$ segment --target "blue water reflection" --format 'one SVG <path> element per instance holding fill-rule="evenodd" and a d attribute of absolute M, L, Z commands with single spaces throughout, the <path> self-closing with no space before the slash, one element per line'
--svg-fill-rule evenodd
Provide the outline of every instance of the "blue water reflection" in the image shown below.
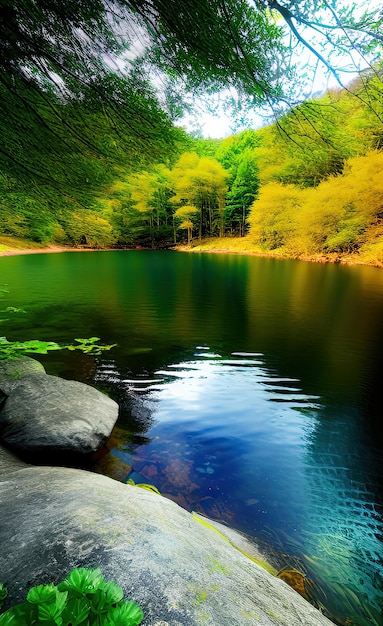
<path fill-rule="evenodd" d="M 371 468 L 355 467 L 356 459 L 363 458 L 363 442 L 355 431 L 355 422 L 346 411 L 343 418 L 349 425 L 339 423 L 339 437 L 334 436 L 334 423 L 320 397 L 303 393 L 299 380 L 280 376 L 266 366 L 262 353 L 234 352 L 227 358 L 206 346 L 197 346 L 193 360 L 177 363 L 156 371 L 149 377 L 120 377 L 111 364 L 99 368 L 98 381 L 114 375 L 114 379 L 132 400 L 132 413 L 145 409 L 151 414 L 152 426 L 147 433 L 148 443 L 137 446 L 122 440 L 108 453 L 127 467 L 122 480 L 153 484 L 164 495 L 190 511 L 194 510 L 229 524 L 262 541 L 270 559 L 277 568 L 288 567 L 304 572 L 314 583 L 316 604 L 335 619 L 348 607 L 350 617 L 365 615 L 365 620 L 354 623 L 379 623 L 379 607 L 362 607 L 377 594 L 382 574 L 381 550 L 382 520 L 365 480 Z"/>

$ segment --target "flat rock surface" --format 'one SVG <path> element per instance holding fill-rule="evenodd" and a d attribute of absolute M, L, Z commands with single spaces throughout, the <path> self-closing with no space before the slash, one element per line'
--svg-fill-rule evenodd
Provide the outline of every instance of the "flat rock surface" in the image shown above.
<path fill-rule="evenodd" d="M 7 391 L 8 396 L 0 413 L 0 436 L 3 442 L 19 454 L 35 452 L 66 452 L 78 454 L 88 454 L 97 450 L 109 436 L 118 418 L 118 404 L 113 400 L 94 388 L 76 381 L 71 381 L 41 373 L 22 375 L 16 385 Z"/>
<path fill-rule="evenodd" d="M 142 626 L 270 626 L 331 626 L 331 622 L 284 582 L 268 573 L 238 550 L 218 533 L 200 523 L 189 513 L 170 500 L 140 488 L 123 484 L 101 475 L 76 469 L 32 466 L 20 462 L 6 451 L 0 449 L 0 579 L 10 590 L 8 605 L 23 600 L 30 586 L 62 580 L 73 567 L 99 567 L 106 579 L 115 581 L 124 589 L 125 598 L 139 602 L 145 614 Z M 231 543 L 236 539 L 231 532 Z"/>

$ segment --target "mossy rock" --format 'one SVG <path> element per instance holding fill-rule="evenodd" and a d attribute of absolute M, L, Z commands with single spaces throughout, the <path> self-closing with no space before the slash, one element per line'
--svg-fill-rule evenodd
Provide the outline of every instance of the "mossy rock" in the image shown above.
<path fill-rule="evenodd" d="M 46 374 L 45 369 L 40 362 L 30 357 L 23 357 L 15 359 L 8 359 L 0 360 L 0 390 L 7 395 L 16 387 L 24 376 L 32 374 Z"/>
<path fill-rule="evenodd" d="M 232 530 L 228 539 L 225 527 L 219 532 L 195 519 L 190 513 L 160 495 L 119 482 L 98 474 L 70 468 L 36 467 L 20 463 L 7 452 L 3 451 L 0 485 L 2 504 L 0 508 L 0 578 L 9 589 L 8 604 L 23 600 L 30 586 L 62 580 L 73 567 L 100 567 L 104 576 L 121 586 L 126 597 L 137 602 L 145 612 L 142 626 L 165 624 L 171 626 L 250 626 L 335 626 L 328 619 L 283 581 L 267 572 L 249 557 L 250 549 Z"/>

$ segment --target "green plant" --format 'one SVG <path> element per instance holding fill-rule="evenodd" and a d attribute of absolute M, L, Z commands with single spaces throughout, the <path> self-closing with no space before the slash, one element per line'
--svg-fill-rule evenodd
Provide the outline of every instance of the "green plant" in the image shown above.
<path fill-rule="evenodd" d="M 0 360 L 19 358 L 28 354 L 46 354 L 50 351 L 54 351 L 66 349 L 73 351 L 78 350 L 87 354 L 97 355 L 112 348 L 117 344 L 104 345 L 96 343 L 101 339 L 98 337 L 82 338 L 75 338 L 74 343 L 61 345 L 53 341 L 29 340 L 21 342 L 17 341 L 9 341 L 4 337 L 0 337 Z M 10 306 L 0 311 L 0 315 L 6 313 L 27 313 L 22 309 Z M 0 288 L 0 297 L 9 292 L 5 285 Z M 0 322 L 6 320 L 0 318 Z"/>
<path fill-rule="evenodd" d="M 126 482 L 126 484 L 127 484 L 151 491 L 156 494 L 161 495 L 160 491 L 153 485 L 145 483 L 135 483 L 133 479 L 129 478 Z"/>
<path fill-rule="evenodd" d="M 62 349 L 67 349 L 72 351 L 76 350 L 80 350 L 84 353 L 91 354 L 100 354 L 102 351 L 109 350 L 118 344 L 102 345 L 96 343 L 101 339 L 98 337 L 92 337 L 87 339 L 81 338 L 75 338 L 74 340 L 78 344 L 71 344 L 63 346 L 62 345 Z"/>
<path fill-rule="evenodd" d="M 1 582 L 0 585 L 0 610 L 2 606 L 7 595 L 8 595 L 8 591 L 7 590 Z"/>
<path fill-rule="evenodd" d="M 50 351 L 62 350 L 67 349 L 72 351 L 79 350 L 87 354 L 98 355 L 104 351 L 109 350 L 117 344 L 104 345 L 96 343 L 100 338 L 96 337 L 92 337 L 88 339 L 74 339 L 78 344 L 67 344 L 61 345 L 55 342 L 36 340 L 30 340 L 22 342 L 14 341 L 9 341 L 4 337 L 0 337 L 0 360 L 19 358 L 28 354 L 46 354 Z"/>
<path fill-rule="evenodd" d="M 0 315 L 6 313 L 6 314 L 11 313 L 24 313 L 26 312 L 22 309 L 11 306 L 9 306 L 4 309 L 0 309 Z M 0 287 L 0 297 L 7 293 L 9 293 L 8 289 L 5 287 Z M 6 317 L 5 319 L 3 318 L 4 319 L 0 319 L 0 323 L 6 321 Z"/>
<path fill-rule="evenodd" d="M 73 626 L 135 626 L 141 623 L 143 618 L 143 611 L 135 602 L 123 600 L 123 591 L 115 582 L 105 582 L 100 569 L 76 568 L 71 571 L 65 580 L 56 586 L 52 583 L 33 587 L 29 591 L 25 602 L 12 607 L 0 616 L 0 626 Z M 0 583 L 0 599 L 6 591 Z"/>

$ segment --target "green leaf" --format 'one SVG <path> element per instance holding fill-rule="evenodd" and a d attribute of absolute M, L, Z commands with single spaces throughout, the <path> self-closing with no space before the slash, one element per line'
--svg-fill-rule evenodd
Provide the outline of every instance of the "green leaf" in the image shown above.
<path fill-rule="evenodd" d="M 67 602 L 68 592 L 60 592 L 60 591 L 56 589 L 56 600 L 55 604 L 56 610 L 56 615 L 61 614 L 63 611 L 65 607 Z"/>
<path fill-rule="evenodd" d="M 110 350 L 118 344 L 102 345 L 96 343 L 100 338 L 96 337 L 92 337 L 88 339 L 80 338 L 76 338 L 75 340 L 79 345 L 70 344 L 63 347 L 71 351 L 79 350 L 86 354 L 91 354 L 96 355 L 100 354 L 104 351 Z"/>
<path fill-rule="evenodd" d="M 143 616 L 143 612 L 135 602 L 129 602 L 122 600 L 123 594 L 121 587 L 114 582 L 105 582 L 100 569 L 77 568 L 72 570 L 64 581 L 55 587 L 53 583 L 33 587 L 28 593 L 26 602 L 13 607 L 0 616 L 0 626 L 135 626 L 141 623 Z M 0 585 L 0 592 L 4 586 Z"/>
<path fill-rule="evenodd" d="M 5 312 L 22 313 L 26 314 L 26 311 L 22 309 L 10 306 L 9 306 L 3 311 Z"/>
<path fill-rule="evenodd" d="M 48 585 L 41 585 L 34 587 L 30 589 L 27 595 L 27 601 L 32 604 L 45 603 L 49 604 L 55 602 L 56 598 L 56 588 L 52 582 Z"/>
<path fill-rule="evenodd" d="M 122 600 L 123 596 L 123 591 L 121 587 L 112 581 L 110 581 L 104 585 L 103 590 L 106 596 L 106 601 L 110 604 L 116 604 Z"/>
<path fill-rule="evenodd" d="M 111 608 L 107 614 L 107 618 L 112 626 L 136 626 L 142 622 L 144 616 L 142 610 L 135 602 L 131 601 L 123 601 L 116 607 Z"/>
<path fill-rule="evenodd" d="M 92 613 L 99 616 L 106 613 L 110 607 L 105 594 L 102 589 L 97 589 L 91 596 L 89 599 L 91 603 L 91 607 Z"/>
<path fill-rule="evenodd" d="M 45 603 L 43 602 L 38 605 L 38 620 L 50 624 L 56 624 L 59 626 L 64 622 L 61 616 L 65 608 L 66 603 L 68 594 L 67 592 L 60 592 L 56 590 L 56 594 L 55 602 L 51 602 Z"/>
<path fill-rule="evenodd" d="M 98 588 L 104 584 L 104 580 L 101 574 L 101 570 L 98 568 L 94 570 L 87 568 L 77 568 L 72 570 L 64 581 L 57 586 L 60 591 L 71 590 L 75 591 L 80 594 L 90 594 L 95 593 Z"/>
<path fill-rule="evenodd" d="M 7 612 L 1 615 L 0 616 L 0 626 L 18 626 L 19 624 L 16 619 L 15 615 L 10 611 L 7 611 Z"/>
<path fill-rule="evenodd" d="M 56 614 L 55 607 L 54 605 L 48 605 L 42 604 L 38 606 L 38 624 L 42 623 L 46 626 L 62 626 L 62 619 L 60 614 Z"/>
<path fill-rule="evenodd" d="M 8 591 L 6 587 L 4 587 L 3 583 L 0 583 L 0 606 L 1 606 L 4 600 L 8 594 Z"/>
<path fill-rule="evenodd" d="M 11 621 L 7 622 L 6 620 L 5 624 L 11 624 L 16 626 L 23 625 L 35 624 L 37 616 L 37 605 L 33 605 L 26 602 L 24 602 L 8 609 L 4 614 Z M 4 624 L 0 621 L 1 626 Z"/>
<path fill-rule="evenodd" d="M 62 348 L 58 343 L 52 342 L 48 342 L 37 340 L 31 340 L 23 342 L 8 342 L 5 337 L 0 337 L 0 359 L 9 358 L 17 358 L 27 353 L 47 354 L 50 350 L 61 350 Z"/>
<path fill-rule="evenodd" d="M 98 337 L 92 337 L 87 339 L 81 338 L 75 338 L 75 341 L 80 343 L 81 344 L 94 344 L 95 342 L 100 340 L 100 338 Z"/>
<path fill-rule="evenodd" d="M 70 624 L 73 626 L 78 626 L 84 622 L 89 615 L 91 608 L 89 602 L 86 597 L 82 597 L 78 598 L 70 598 L 62 615 L 64 624 Z"/>

